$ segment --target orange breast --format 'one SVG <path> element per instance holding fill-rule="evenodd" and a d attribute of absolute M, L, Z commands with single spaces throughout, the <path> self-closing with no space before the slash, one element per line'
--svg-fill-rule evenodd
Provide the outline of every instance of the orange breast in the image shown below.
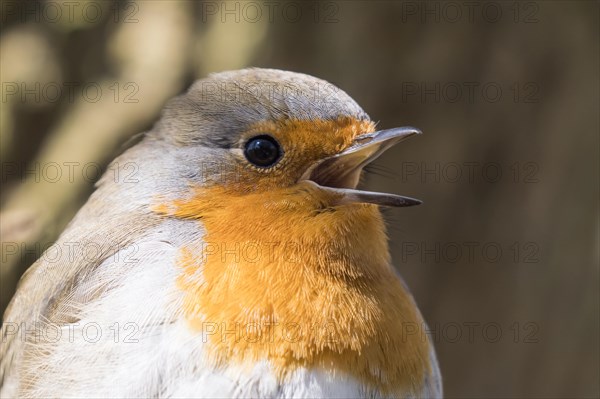
<path fill-rule="evenodd" d="M 422 319 L 411 297 L 391 268 L 384 224 L 378 209 L 374 205 L 359 204 L 332 209 L 322 205 L 327 201 L 311 186 L 300 183 L 296 187 L 235 196 L 218 187 L 198 188 L 190 198 L 156 207 L 155 211 L 180 218 L 199 219 L 206 231 L 200 253 L 183 248 L 180 255 L 181 276 L 178 282 L 185 295 L 185 312 L 193 328 L 206 334 L 210 343 L 208 361 L 215 365 L 235 363 L 242 365 L 252 364 L 260 359 L 268 359 L 282 380 L 290 370 L 301 366 L 318 367 L 347 373 L 385 393 L 417 390 L 430 370 L 428 341 L 423 335 L 406 333 L 421 325 Z M 200 268 L 203 278 L 201 282 L 188 278 Z"/>

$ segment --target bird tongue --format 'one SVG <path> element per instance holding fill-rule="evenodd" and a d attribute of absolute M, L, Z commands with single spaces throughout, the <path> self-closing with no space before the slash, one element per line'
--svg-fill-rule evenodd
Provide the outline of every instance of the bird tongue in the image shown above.
<path fill-rule="evenodd" d="M 340 197 L 340 203 L 370 203 L 385 206 L 400 207 L 418 205 L 422 201 L 412 198 L 393 194 L 356 190 L 358 184 L 362 168 L 377 158 L 386 150 L 401 141 L 413 135 L 422 133 L 417 129 L 410 127 L 403 127 L 385 130 L 358 136 L 352 145 L 342 152 L 326 159 L 316 165 L 307 172 L 302 180 L 306 180 L 317 185 L 320 189 Z"/>

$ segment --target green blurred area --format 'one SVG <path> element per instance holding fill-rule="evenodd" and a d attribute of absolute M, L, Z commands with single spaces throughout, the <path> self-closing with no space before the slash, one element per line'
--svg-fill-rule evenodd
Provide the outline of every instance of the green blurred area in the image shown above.
<path fill-rule="evenodd" d="M 0 232 L 2 236 L 1 309 L 9 302 L 19 276 L 51 244 L 93 190 L 93 183 L 126 141 L 152 125 L 165 101 L 208 73 L 251 66 L 277 68 L 311 74 L 331 82 L 350 94 L 382 128 L 413 125 L 425 133 L 388 151 L 369 170 L 365 184 L 372 190 L 396 192 L 425 200 L 420 207 L 386 211 L 394 263 L 415 295 L 437 349 L 447 397 L 489 398 L 506 397 L 599 397 L 599 281 L 599 91 L 599 3 L 586 1 L 488 2 L 351 1 L 329 2 L 207 2 L 145 1 L 124 3 L 104 1 L 46 2 L 1 1 L 0 74 L 2 89 L 0 128 L 2 175 Z M 49 163 L 57 163 L 64 174 L 70 161 L 74 177 L 55 179 Z"/>

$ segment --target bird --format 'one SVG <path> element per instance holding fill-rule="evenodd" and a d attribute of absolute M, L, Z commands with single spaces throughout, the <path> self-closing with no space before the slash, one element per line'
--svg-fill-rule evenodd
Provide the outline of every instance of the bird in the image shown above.
<path fill-rule="evenodd" d="M 380 130 L 350 95 L 326 81 L 300 73 L 258 67 L 215 73 L 193 83 L 185 93 L 168 101 L 156 123 L 133 145 L 116 157 L 96 184 L 95 190 L 61 235 L 24 274 L 3 317 L 0 367 L 1 397 L 115 397 L 212 398 L 216 397 L 323 398 L 327 397 L 400 398 L 442 398 L 442 382 L 435 350 L 424 329 L 426 324 L 408 288 L 393 266 L 381 208 L 419 205 L 419 199 L 359 189 L 363 168 L 396 143 L 421 133 L 413 126 Z"/>

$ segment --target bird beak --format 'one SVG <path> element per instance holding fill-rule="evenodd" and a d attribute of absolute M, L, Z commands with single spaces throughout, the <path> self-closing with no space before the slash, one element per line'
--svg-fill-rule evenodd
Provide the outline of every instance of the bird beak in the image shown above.
<path fill-rule="evenodd" d="M 319 186 L 319 188 L 341 198 L 339 203 L 370 203 L 378 205 L 398 207 L 418 205 L 421 201 L 413 198 L 392 194 L 356 190 L 363 167 L 372 162 L 389 148 L 411 136 L 422 133 L 418 129 L 411 127 L 400 127 L 361 135 L 356 137 L 352 145 L 342 152 L 321 161 L 312 166 L 303 176 L 302 180 L 307 180 Z"/>

